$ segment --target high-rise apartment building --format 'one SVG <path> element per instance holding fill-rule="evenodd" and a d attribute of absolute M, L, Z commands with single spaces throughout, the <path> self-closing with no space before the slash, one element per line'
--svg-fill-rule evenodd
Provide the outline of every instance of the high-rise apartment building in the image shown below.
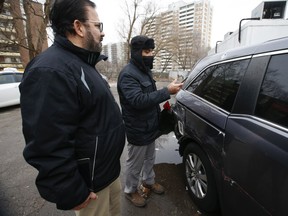
<path fill-rule="evenodd" d="M 111 43 L 103 46 L 103 54 L 107 55 L 108 57 L 108 61 L 115 65 L 122 64 L 123 66 L 123 62 L 126 63 L 126 52 L 127 54 L 126 47 L 127 47 L 124 42 L 119 42 L 117 43 Z"/>
<path fill-rule="evenodd" d="M 193 10 L 193 5 L 194 7 L 194 18 L 190 15 L 188 10 L 185 11 L 185 7 L 185 6 L 181 7 L 180 10 L 180 16 L 184 15 L 184 18 L 186 15 L 186 21 L 190 20 L 192 21 L 193 20 L 194 25 L 192 25 L 192 29 L 195 33 L 199 35 L 201 43 L 201 47 L 210 47 L 212 28 L 212 20 L 213 10 L 209 0 L 199 0 L 201 1 L 196 1 L 193 3 L 189 4 L 186 6 L 187 8 L 191 7 Z M 182 21 L 180 18 L 180 23 L 181 25 Z M 187 26 L 189 29 L 189 24 Z"/>
<path fill-rule="evenodd" d="M 105 64 L 101 68 L 97 63 L 98 68 L 102 74 L 106 76 L 109 79 L 117 79 L 119 73 L 127 62 L 127 46 L 125 42 L 119 42 L 117 43 L 110 43 L 106 45 L 103 46 L 103 48 L 102 53 L 107 56 L 108 56 L 108 59 Z"/>
<path fill-rule="evenodd" d="M 154 38 L 156 46 L 154 50 L 156 58 L 155 57 L 153 72 L 168 73 L 176 71 L 190 71 L 193 65 L 202 57 L 208 53 L 211 39 L 213 9 L 210 3 L 210 0 L 198 0 L 187 2 L 182 0 L 169 5 L 167 9 L 151 19 L 151 21 L 145 28 L 144 32 L 147 32 L 147 35 Z M 124 60 L 127 59 L 127 53 L 125 50 L 128 46 L 123 42 L 112 44 L 108 44 L 103 47 L 103 53 L 109 56 L 108 61 L 112 63 L 112 65 L 117 65 Z"/>
<path fill-rule="evenodd" d="M 16 31 L 14 27 L 13 18 L 9 9 L 9 5 L 8 3 L 4 3 L 1 14 L 0 15 L 0 68 L 10 67 L 21 68 L 22 68 L 21 57 L 20 58 L 19 46 L 15 43 L 11 41 L 16 41 Z"/>
<path fill-rule="evenodd" d="M 208 49 L 211 40 L 212 22 L 213 9 L 209 0 L 198 0 L 191 2 L 179 1 L 169 5 L 168 10 L 161 13 L 151 22 L 153 22 L 146 31 L 148 35 L 154 38 L 157 47 L 156 51 L 156 57 L 154 65 L 154 71 L 161 72 L 166 72 L 184 70 L 190 70 L 193 65 L 199 58 L 199 53 L 203 53 Z"/>

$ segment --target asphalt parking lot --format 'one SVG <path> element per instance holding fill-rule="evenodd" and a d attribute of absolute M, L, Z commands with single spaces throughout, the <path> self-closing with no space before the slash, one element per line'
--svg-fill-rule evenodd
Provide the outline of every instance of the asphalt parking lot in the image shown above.
<path fill-rule="evenodd" d="M 1 175 L 0 180 L 0 216 L 65 216 L 70 216 L 75 215 L 73 211 L 60 211 L 55 208 L 55 205 L 44 200 L 39 195 L 34 183 L 37 171 L 25 162 L 22 155 L 22 151 L 24 146 L 24 139 L 22 134 L 20 106 L 11 107 L 0 109 L 0 117 L 1 121 L 0 128 L 0 146 L 1 158 L 0 171 Z M 196 216 L 203 215 L 192 202 L 184 185 L 183 172 L 183 168 L 181 164 L 182 159 L 177 152 L 177 141 L 172 133 L 159 138 L 156 142 L 156 162 L 155 166 L 156 180 L 166 188 L 166 193 L 163 195 L 153 195 L 149 198 L 147 206 L 143 208 L 134 207 L 122 194 L 122 216 L 129 216 L 136 215 L 141 216 L 147 215 L 151 216 L 155 215 L 160 216 Z M 126 149 L 124 149 L 121 159 L 122 164 L 121 179 L 122 185 L 124 181 Z M 116 98 L 118 98 L 116 91 L 115 85 L 111 85 L 111 89 Z"/>

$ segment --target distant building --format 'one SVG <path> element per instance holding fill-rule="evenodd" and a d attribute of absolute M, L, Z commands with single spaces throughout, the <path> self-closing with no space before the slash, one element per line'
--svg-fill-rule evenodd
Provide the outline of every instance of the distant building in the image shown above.
<path fill-rule="evenodd" d="M 206 54 L 211 41 L 212 21 L 213 9 L 210 3 L 210 0 L 198 0 L 191 2 L 182 1 L 179 1 L 169 5 L 168 9 L 155 16 L 149 24 L 145 27 L 145 31 L 148 36 L 154 38 L 156 46 L 155 51 L 156 56 L 153 69 L 154 72 L 165 73 L 175 72 L 179 71 L 179 75 L 183 71 L 190 71 L 194 63 L 200 58 L 200 54 L 204 49 Z M 103 47 L 103 53 L 108 56 L 108 61 L 113 63 L 113 65 L 118 64 L 127 58 L 125 48 L 127 48 L 124 43 L 116 43 L 114 44 L 108 44 Z M 192 55 L 193 51 L 195 55 Z"/>
<path fill-rule="evenodd" d="M 126 63 L 127 62 L 125 62 L 127 58 L 126 55 L 127 54 L 126 47 L 127 47 L 125 43 L 126 42 L 119 42 L 117 43 L 111 43 L 103 46 L 103 50 L 102 53 L 107 56 L 108 56 L 108 61 L 115 65 Z"/>
<path fill-rule="evenodd" d="M 28 49 L 18 44 L 17 39 L 23 40 L 27 40 L 27 36 L 25 32 L 25 28 L 26 24 L 24 23 L 23 19 L 14 19 L 12 13 L 17 17 L 23 14 L 20 3 L 20 1 L 7 1 L 7 3 L 4 3 L 0 17 L 0 69 L 7 67 L 12 67 L 20 69 L 23 69 L 29 60 L 29 56 Z M 31 2 L 31 5 L 35 14 L 31 14 L 30 18 L 31 22 L 30 25 L 33 26 L 33 31 L 31 35 L 33 43 L 36 43 L 40 33 L 35 26 L 38 26 L 38 23 L 43 21 L 40 16 L 43 16 L 42 4 L 35 2 Z M 48 47 L 47 40 L 43 42 L 42 48 L 43 50 Z M 13 8 L 13 10 L 10 9 Z"/>
<path fill-rule="evenodd" d="M 213 8 L 212 7 L 209 0 L 199 0 L 188 3 L 184 1 L 179 1 L 169 5 L 168 10 L 163 12 L 156 16 L 151 25 L 147 29 L 148 35 L 152 36 L 155 40 L 156 45 L 159 50 L 156 50 L 157 57 L 154 64 L 154 71 L 161 72 L 167 72 L 183 70 L 190 70 L 196 60 L 197 56 L 193 56 L 191 53 L 195 53 L 201 50 L 206 50 L 209 46 L 211 40 Z"/>
<path fill-rule="evenodd" d="M 19 46 L 11 41 L 12 40 L 16 39 L 16 31 L 14 27 L 13 18 L 9 9 L 9 5 L 8 3 L 4 3 L 4 8 L 3 6 L 2 12 L 0 16 L 0 69 L 7 67 L 23 68 L 22 64 L 19 50 Z"/>
<path fill-rule="evenodd" d="M 180 7 L 179 10 L 179 24 L 180 28 L 188 30 L 195 33 L 196 32 L 200 38 L 201 47 L 209 47 L 211 39 L 212 27 L 212 22 L 213 10 L 209 0 L 199 0 L 192 3 L 186 4 Z"/>
<path fill-rule="evenodd" d="M 239 47 L 247 46 L 263 42 L 269 40 L 283 37 L 288 36 L 288 8 L 288 0 L 271 0 L 261 2 L 256 8 L 252 10 L 251 17 L 243 17 L 243 19 L 239 21 L 239 25 L 238 29 L 233 32 L 229 32 L 224 35 L 224 40 L 218 42 L 214 49 L 209 51 L 209 54 L 224 52 L 232 48 Z"/>

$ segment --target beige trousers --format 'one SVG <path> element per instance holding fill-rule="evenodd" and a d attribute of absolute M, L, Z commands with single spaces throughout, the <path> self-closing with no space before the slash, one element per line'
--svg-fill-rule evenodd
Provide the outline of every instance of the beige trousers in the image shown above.
<path fill-rule="evenodd" d="M 84 208 L 79 211 L 75 211 L 76 215 L 77 216 L 120 216 L 121 214 L 121 202 L 120 198 L 121 194 L 121 189 L 120 178 L 118 177 L 115 181 L 108 186 L 102 190 L 96 193 L 98 197 L 99 198 L 95 200 L 91 200 L 87 207 Z"/>

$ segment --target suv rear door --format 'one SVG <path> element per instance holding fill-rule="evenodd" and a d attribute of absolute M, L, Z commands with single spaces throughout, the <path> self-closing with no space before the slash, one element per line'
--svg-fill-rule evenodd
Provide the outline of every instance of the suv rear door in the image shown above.
<path fill-rule="evenodd" d="M 181 91 L 177 96 L 178 102 L 184 104 L 186 109 L 185 126 L 185 132 L 191 136 L 193 140 L 197 142 L 205 151 L 215 169 L 215 177 L 220 183 L 222 176 L 222 170 L 223 164 L 222 157 L 226 123 L 232 109 L 237 92 L 250 61 L 251 56 L 247 56 L 240 59 L 236 59 L 223 62 L 208 66 L 207 68 L 200 72 L 198 76 L 192 80 L 192 82 L 186 87 L 185 91 Z"/>
<path fill-rule="evenodd" d="M 226 134 L 224 146 L 224 173 L 226 177 L 224 183 L 224 194 L 223 192 L 225 206 L 223 214 L 230 215 L 233 210 L 237 209 L 237 215 L 285 215 L 288 211 L 287 199 L 288 185 L 288 139 L 287 135 L 288 119 L 288 75 L 287 71 L 288 65 L 288 54 L 282 51 L 279 53 L 257 55 L 253 58 L 239 90 L 233 110 L 227 121 Z"/>

